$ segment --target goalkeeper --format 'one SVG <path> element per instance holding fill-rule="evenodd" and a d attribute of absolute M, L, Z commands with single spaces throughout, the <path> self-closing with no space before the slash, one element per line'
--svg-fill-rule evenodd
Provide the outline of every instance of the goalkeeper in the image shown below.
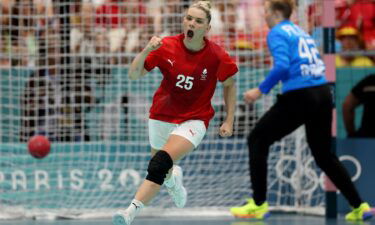
<path fill-rule="evenodd" d="M 347 172 L 338 159 L 331 151 L 332 98 L 330 89 L 325 78 L 325 66 L 321 59 L 313 39 L 299 27 L 292 23 L 289 19 L 294 7 L 293 0 L 265 0 L 265 18 L 270 30 L 267 38 L 268 46 L 274 60 L 274 65 L 267 77 L 257 88 L 250 89 L 244 93 L 244 98 L 247 103 L 253 103 L 264 94 L 268 93 L 280 80 L 283 84 L 282 95 L 278 96 L 277 102 L 265 114 L 258 122 L 248 138 L 248 143 L 250 159 L 250 171 L 253 194 L 253 198 L 244 206 L 231 208 L 231 213 L 238 217 L 248 217 L 262 219 L 269 215 L 268 204 L 266 200 L 267 182 L 267 159 L 270 145 L 290 133 L 301 125 L 305 125 L 307 141 L 317 164 L 327 175 L 346 198 L 354 210 L 346 215 L 346 220 L 365 220 L 372 216 L 369 205 L 362 200 L 358 193 Z"/>
<path fill-rule="evenodd" d="M 184 34 L 162 38 L 154 36 L 149 42 L 142 52 L 138 54 L 132 63 L 129 72 L 130 79 L 138 79 L 157 66 L 163 74 L 163 78 L 159 87 L 154 95 L 149 118 L 149 134 L 152 156 L 147 169 L 148 175 L 137 191 L 135 197 L 127 209 L 118 211 L 113 217 L 113 224 L 118 225 L 129 225 L 144 206 L 148 204 L 155 195 L 159 192 L 161 185 L 165 185 L 176 206 L 181 208 L 185 206 L 188 194 L 183 186 L 183 176 L 181 168 L 173 165 L 199 145 L 204 136 L 210 120 L 214 114 L 211 102 L 218 80 L 224 84 L 223 92 L 227 115 L 219 130 L 219 134 L 224 137 L 231 136 L 233 131 L 234 112 L 236 101 L 236 93 L 235 84 L 232 76 L 236 74 L 238 70 L 236 65 L 226 52 L 222 48 L 205 38 L 205 36 L 210 29 L 211 15 L 210 11 L 211 5 L 209 1 L 199 1 L 192 4 L 186 12 L 183 22 Z"/>

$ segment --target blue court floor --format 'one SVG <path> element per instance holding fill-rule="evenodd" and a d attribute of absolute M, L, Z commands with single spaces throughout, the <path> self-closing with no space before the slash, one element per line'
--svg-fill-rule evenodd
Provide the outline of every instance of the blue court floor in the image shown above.
<path fill-rule="evenodd" d="M 342 217 L 335 220 L 327 220 L 323 217 L 315 216 L 308 216 L 289 214 L 281 214 L 279 215 L 274 215 L 265 221 L 261 221 L 239 220 L 227 217 L 219 218 L 221 217 L 215 218 L 210 217 L 208 218 L 176 218 L 172 219 L 152 218 L 136 218 L 132 225 L 375 225 L 375 219 L 365 222 L 358 222 L 356 223 L 346 222 Z M 44 221 L 0 221 L 0 225 L 71 225 L 112 225 L 110 219 L 105 220 L 66 220 Z"/>

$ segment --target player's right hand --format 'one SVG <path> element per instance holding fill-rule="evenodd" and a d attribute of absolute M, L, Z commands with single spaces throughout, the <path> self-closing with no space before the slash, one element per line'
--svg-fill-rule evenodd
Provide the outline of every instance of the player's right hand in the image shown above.
<path fill-rule="evenodd" d="M 243 97 L 245 102 L 248 104 L 254 103 L 255 101 L 261 97 L 262 93 L 259 88 L 254 88 L 252 89 L 251 89 L 243 93 Z"/>
<path fill-rule="evenodd" d="M 161 38 L 157 36 L 153 36 L 150 40 L 148 44 L 146 46 L 144 50 L 148 52 L 154 51 L 155 50 L 159 48 L 162 44 L 162 38 Z"/>

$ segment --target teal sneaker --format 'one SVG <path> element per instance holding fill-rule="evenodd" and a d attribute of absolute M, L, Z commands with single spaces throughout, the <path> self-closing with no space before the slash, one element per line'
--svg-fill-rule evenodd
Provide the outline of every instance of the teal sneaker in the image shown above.
<path fill-rule="evenodd" d="M 127 211 L 129 210 L 120 210 L 113 215 L 112 220 L 113 225 L 131 225 L 131 224 L 134 219 L 135 215 L 133 212 L 132 214 Z"/>
<path fill-rule="evenodd" d="M 253 199 L 248 199 L 248 203 L 243 206 L 239 207 L 234 207 L 230 209 L 231 213 L 236 217 L 243 218 L 264 219 L 268 218 L 270 215 L 268 202 L 265 202 L 261 205 L 260 206 L 256 205 Z"/>
<path fill-rule="evenodd" d="M 182 208 L 186 205 L 187 199 L 187 192 L 184 186 L 183 185 L 183 175 L 182 168 L 178 166 L 174 166 L 172 172 L 172 178 L 175 179 L 175 185 L 172 187 L 168 187 L 166 186 L 168 192 L 175 204 L 178 208 Z"/>

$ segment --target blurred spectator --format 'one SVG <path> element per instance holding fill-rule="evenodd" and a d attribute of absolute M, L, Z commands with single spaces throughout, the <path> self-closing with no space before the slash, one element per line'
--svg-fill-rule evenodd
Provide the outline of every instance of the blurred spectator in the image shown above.
<path fill-rule="evenodd" d="M 11 19 L 11 12 L 13 7 L 15 3 L 15 0 L 0 0 L 0 29 L 2 34 L 5 31 L 9 31 L 10 27 Z"/>
<path fill-rule="evenodd" d="M 364 50 L 364 46 L 359 32 L 356 28 L 348 26 L 349 27 L 344 27 L 338 30 L 337 36 L 341 43 L 342 47 L 342 53 L 350 55 L 336 55 L 336 67 L 371 67 L 375 65 L 370 58 L 365 56 L 359 55 L 354 55 L 356 51 Z"/>
<path fill-rule="evenodd" d="M 95 9 L 93 4 L 89 2 L 78 4 L 78 16 L 74 19 L 74 23 L 72 23 L 72 29 L 70 35 L 70 50 L 73 55 L 71 59 L 76 69 L 83 69 L 87 77 L 86 81 L 94 79 L 99 85 L 103 89 L 110 77 L 111 70 L 110 69 L 111 59 L 114 59 L 109 55 L 110 49 L 109 51 L 110 46 L 107 32 L 105 32 L 105 28 L 95 28 L 95 21 L 93 15 L 95 15 Z"/>
<path fill-rule="evenodd" d="M 36 59 L 38 47 L 35 30 L 35 17 L 36 9 L 34 4 L 32 0 L 23 0 L 19 10 L 20 14 L 19 23 L 19 33 L 18 31 L 19 39 L 19 47 L 22 48 L 25 55 L 22 56 L 23 60 L 22 65 L 26 65 L 30 67 L 34 67 L 36 63 Z"/>
<path fill-rule="evenodd" d="M 58 30 L 59 28 L 59 17 L 55 16 L 54 6 L 52 0 L 32 0 L 34 3 L 36 10 L 35 15 L 42 15 L 37 17 L 36 22 L 36 26 L 37 30 L 45 30 L 46 28 Z"/>
<path fill-rule="evenodd" d="M 22 110 L 22 128 L 21 137 L 22 141 L 26 141 L 30 137 L 36 134 L 43 134 L 48 136 L 50 140 L 65 141 L 87 141 L 90 139 L 88 135 L 85 117 L 85 113 L 91 109 L 91 104 L 95 102 L 92 96 L 92 89 L 87 83 L 92 72 L 88 71 L 81 67 L 71 71 L 63 76 L 61 72 L 61 58 L 59 41 L 58 37 L 52 35 L 51 31 L 46 33 L 45 37 L 41 39 L 39 51 L 38 70 L 30 76 L 29 80 L 26 84 L 21 106 Z"/>
<path fill-rule="evenodd" d="M 154 33 L 163 37 L 172 35 L 182 33 L 182 28 L 181 24 L 183 19 L 184 13 L 184 8 L 185 4 L 183 0 L 150 0 L 147 9 L 148 14 L 152 13 L 153 17 L 153 27 Z"/>
<path fill-rule="evenodd" d="M 59 135 L 60 141 L 89 141 L 90 139 L 86 117 L 86 114 L 91 110 L 92 106 L 95 102 L 92 91 L 87 79 L 91 74 L 86 74 L 87 70 L 86 72 L 83 68 L 78 68 L 73 72 L 73 76 L 68 79 L 63 83 L 62 88 L 61 112 L 63 116 L 59 122 L 59 128 L 60 126 Z"/>
<path fill-rule="evenodd" d="M 93 55 L 95 51 L 95 34 L 96 36 L 95 27 L 93 16 L 95 12 L 94 6 L 90 2 L 84 3 L 79 4 L 78 15 L 72 23 L 72 29 L 70 35 L 70 49 L 71 53 L 76 54 L 87 55 L 85 54 Z"/>
<path fill-rule="evenodd" d="M 352 26 L 357 28 L 360 32 L 363 38 L 366 48 L 366 49 L 370 49 L 375 50 L 375 2 L 370 0 L 346 0 L 346 2 L 339 2 L 342 4 L 337 4 L 336 7 L 337 18 L 339 23 L 338 25 L 339 27 Z"/>
<path fill-rule="evenodd" d="M 150 18 L 152 18 L 152 15 L 147 15 L 147 9 L 145 4 L 140 0 L 128 0 L 126 4 L 122 5 L 122 13 L 126 18 L 130 18 L 126 22 L 125 27 L 127 31 L 126 42 L 124 46 L 124 51 L 127 53 L 132 53 L 140 51 L 143 47 L 148 41 L 155 32 L 147 26 L 150 22 Z"/>
<path fill-rule="evenodd" d="M 116 0 L 105 0 L 96 10 L 91 16 L 95 14 L 95 24 L 100 27 L 106 29 L 107 36 L 109 43 L 109 49 L 110 53 L 115 53 L 120 51 L 125 39 L 126 32 L 125 28 L 126 20 L 126 16 L 121 15 L 121 10 L 120 3 Z"/>
<path fill-rule="evenodd" d="M 227 49 L 233 49 L 235 44 L 235 40 L 237 35 L 238 27 L 237 28 L 238 22 L 238 12 L 239 10 L 237 9 L 238 5 L 238 0 L 231 0 L 227 2 L 218 2 L 214 5 L 217 7 L 217 15 L 220 18 L 215 19 L 220 21 L 218 24 L 221 24 L 219 36 L 223 39 L 215 40 L 214 41 L 223 46 Z M 215 27 L 212 29 L 215 30 Z M 220 43 L 220 42 L 224 42 L 225 43 Z M 214 17 L 213 21 L 215 21 Z M 213 38 L 215 37 L 210 37 Z"/>
<path fill-rule="evenodd" d="M 162 12 L 161 8 L 163 4 L 161 3 L 164 3 L 160 0 L 149 0 L 147 4 L 146 5 L 146 12 L 148 15 L 152 15 L 151 24 L 152 24 L 151 29 L 152 27 L 151 32 L 156 35 L 161 35 L 163 31 L 162 30 Z"/>
<path fill-rule="evenodd" d="M 98 28 L 99 27 L 105 28 L 107 37 L 109 42 L 109 50 L 111 54 L 122 52 L 135 52 L 139 51 L 144 42 L 149 39 L 148 33 L 146 32 L 145 25 L 147 23 L 146 8 L 142 0 L 127 0 L 126 2 L 118 0 L 105 0 L 96 10 L 95 22 Z M 112 57 L 112 63 L 120 63 L 119 57 Z"/>
<path fill-rule="evenodd" d="M 309 3 L 307 10 L 308 18 L 308 31 L 310 34 L 314 33 L 314 28 L 321 27 L 322 27 L 323 8 L 323 5 L 319 2 L 315 0 L 316 1 L 312 1 L 310 5 Z"/>
<path fill-rule="evenodd" d="M 125 18 L 120 16 L 120 8 L 116 0 L 106 0 L 98 6 L 96 10 L 95 20 L 96 24 L 100 26 L 105 27 L 113 28 L 120 27 L 120 23 L 125 24 L 124 22 Z"/>
<path fill-rule="evenodd" d="M 22 117 L 21 122 L 22 126 L 21 131 L 21 141 L 27 141 L 32 135 L 39 134 L 47 135 L 50 140 L 57 140 L 59 136 L 59 122 L 60 116 L 61 94 L 60 77 L 58 73 L 59 54 L 53 39 L 48 40 L 41 40 L 41 46 L 39 50 L 39 57 L 37 65 L 37 71 L 32 73 L 28 81 L 25 86 L 25 89 L 21 103 L 21 109 Z"/>
<path fill-rule="evenodd" d="M 250 18 L 251 8 L 250 6 L 255 6 L 255 3 L 251 3 L 245 0 L 231 0 L 227 1 L 216 1 L 211 10 L 212 17 L 211 24 L 211 29 L 209 35 L 209 39 L 224 47 L 227 49 L 231 49 L 246 50 L 253 48 L 255 40 L 251 38 L 250 33 L 246 34 L 245 30 L 252 30 L 252 27 L 256 26 L 257 22 L 251 22 Z M 255 29 L 252 33 L 256 32 Z"/>
<path fill-rule="evenodd" d="M 349 7 L 350 9 L 350 5 L 356 0 L 335 0 L 335 15 L 337 27 L 342 27 L 344 22 L 348 16 L 348 15 L 350 12 Z"/>
<path fill-rule="evenodd" d="M 237 54 L 236 62 L 245 63 L 249 66 L 258 67 L 263 67 L 265 63 L 269 63 L 268 59 L 264 54 L 264 50 L 266 47 L 266 37 L 268 29 L 263 21 L 254 20 L 254 15 L 262 17 L 260 16 L 264 14 L 263 2 L 259 0 L 250 1 L 244 0 L 228 0 L 224 1 L 216 1 L 211 10 L 212 15 L 211 28 L 209 35 L 211 40 L 227 49 L 243 51 L 243 53 Z"/>
<path fill-rule="evenodd" d="M 262 50 L 267 49 L 266 37 L 268 32 L 268 28 L 263 20 L 258 19 L 264 17 L 264 10 L 263 1 L 259 0 L 254 0 L 250 1 L 244 0 L 240 0 L 237 5 L 236 16 L 237 14 L 236 28 L 238 35 L 236 38 L 235 48 L 240 49 L 245 49 Z"/>
<path fill-rule="evenodd" d="M 257 31 L 266 29 L 268 32 L 268 29 L 264 21 L 258 19 L 264 17 L 264 2 L 261 0 L 254 0 L 250 1 L 246 0 L 241 0 L 238 7 L 245 10 L 245 12 L 239 14 L 240 19 L 241 21 L 245 21 L 245 25 L 247 29 L 248 29 L 252 32 L 256 32 Z"/>
<path fill-rule="evenodd" d="M 42 69 L 38 69 L 37 72 L 31 74 L 29 80 L 26 84 L 24 93 L 22 98 L 21 107 L 21 132 L 20 136 L 21 142 L 27 142 L 29 138 L 37 134 L 42 134 L 48 136 L 50 140 L 57 140 L 57 121 L 58 109 L 56 106 L 56 99 L 54 95 L 54 88 L 48 77 L 46 70 Z"/>
<path fill-rule="evenodd" d="M 319 49 L 319 53 L 323 51 L 322 36 L 323 38 L 323 5 L 321 1 L 315 0 L 308 5 L 307 11 L 307 15 L 308 15 L 307 19 L 308 32 L 312 37 L 314 39 L 318 49 Z"/>
<path fill-rule="evenodd" d="M 0 33 L 0 68 L 9 68 L 11 64 L 10 63 L 10 54 L 9 49 L 8 38 Z"/>
<path fill-rule="evenodd" d="M 343 106 L 343 114 L 344 122 L 348 137 L 375 137 L 375 74 L 371 74 L 359 82 L 351 91 L 345 99 Z M 355 127 L 355 110 L 359 105 L 363 105 L 363 112 L 361 124 L 360 128 L 356 130 Z"/>
<path fill-rule="evenodd" d="M 5 28 L 6 35 L 10 35 L 10 42 L 9 51 L 11 58 L 11 66 L 26 66 L 29 53 L 27 42 L 28 33 L 27 30 L 32 27 L 32 23 L 33 19 L 29 17 L 32 13 L 32 10 L 28 10 L 33 6 L 31 0 L 22 1 L 20 0 L 16 0 L 7 6 L 11 6 L 9 14 L 7 15 L 9 18 L 8 22 L 10 23 Z"/>
<path fill-rule="evenodd" d="M 0 51 L 2 53 L 0 57 L 1 64 L 5 64 L 10 63 L 14 66 L 23 66 L 34 67 L 36 63 L 36 57 L 38 50 L 38 39 L 40 35 L 38 23 L 41 17 L 47 18 L 47 15 L 42 11 L 38 11 L 40 7 L 37 0 L 1 0 L 0 9 L 0 40 L 1 44 Z M 4 55 L 7 55 L 6 59 L 4 59 Z M 42 15 L 38 17 L 34 15 Z"/>

